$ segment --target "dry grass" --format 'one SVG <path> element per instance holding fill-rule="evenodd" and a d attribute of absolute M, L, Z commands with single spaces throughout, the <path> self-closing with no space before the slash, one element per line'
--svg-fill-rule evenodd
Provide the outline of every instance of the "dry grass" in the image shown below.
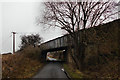
<path fill-rule="evenodd" d="M 74 79 L 77 79 L 82 78 L 80 79 L 84 78 L 88 77 L 88 76 L 80 72 L 78 69 L 74 68 L 73 67 L 71 64 L 63 64 L 63 66 L 65 70 L 69 75 L 70 77 Z"/>
<path fill-rule="evenodd" d="M 119 64 L 120 62 L 118 53 L 113 52 L 109 53 L 111 52 L 106 52 L 108 51 L 106 50 L 111 51 L 109 50 L 106 48 L 107 49 L 101 48 L 100 51 L 104 50 L 102 51 L 104 52 L 98 53 L 93 53 L 93 55 L 91 50 L 90 54 L 86 55 L 85 62 L 86 66 L 85 64 L 86 67 L 84 72 L 92 77 L 100 77 L 109 78 L 107 77 L 112 78 L 120 78 L 120 73 L 119 69 L 120 65 Z"/>
<path fill-rule="evenodd" d="M 102 77 L 102 80 L 114 80 L 118 78 L 120 78 L 120 61 L 119 56 L 118 54 L 113 52 L 112 54 L 112 52 L 107 54 L 108 53 L 93 53 L 91 49 L 91 53 L 86 55 L 85 57 L 84 64 L 84 69 L 82 73 L 83 74 L 87 75 L 87 78 L 89 75 L 89 78 L 99 78 L 101 79 Z M 68 72 L 71 76 L 72 78 L 76 78 L 81 77 L 81 74 L 78 74 L 75 70 L 75 68 L 77 68 L 75 64 L 74 65 L 74 61 L 70 61 L 72 62 L 65 66 L 67 67 L 66 70 L 68 67 Z M 71 64 L 73 65 L 68 65 Z M 70 67 L 72 68 L 69 68 Z"/>
<path fill-rule="evenodd" d="M 119 80 L 120 78 L 120 73 L 118 69 L 119 69 L 119 65 L 117 61 L 111 61 L 107 64 L 101 65 L 92 66 L 85 70 L 86 71 L 81 72 L 77 69 L 72 67 L 74 66 L 73 65 L 67 64 L 65 64 L 63 65 L 65 69 L 69 75 L 73 80 L 75 79 L 80 80 L 78 79 L 82 80 L 86 79 L 84 80 Z"/>
<path fill-rule="evenodd" d="M 29 47 L 20 52 L 15 54 L 3 55 L 2 58 L 2 77 L 5 78 L 29 78 L 33 76 L 42 65 L 39 60 L 40 50 L 40 49 L 36 47 L 36 48 L 31 47 L 33 46 L 29 46 Z"/>

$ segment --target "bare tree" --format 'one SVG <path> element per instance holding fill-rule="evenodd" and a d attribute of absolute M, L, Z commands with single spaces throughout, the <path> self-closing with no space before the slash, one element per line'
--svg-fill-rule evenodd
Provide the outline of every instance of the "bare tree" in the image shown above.
<path fill-rule="evenodd" d="M 44 3 L 46 8 L 45 10 L 45 14 L 43 16 L 43 21 L 41 22 L 40 20 L 40 23 L 42 23 L 49 25 L 51 27 L 58 27 L 68 32 L 71 36 L 73 40 L 75 49 L 74 60 L 76 63 L 79 69 L 82 70 L 83 68 L 84 56 L 85 46 L 87 46 L 86 35 L 85 29 L 87 28 L 96 26 L 105 22 L 108 22 L 108 20 L 115 18 L 115 14 L 119 13 L 118 12 L 118 10 L 116 10 L 116 5 L 114 1 L 107 1 L 105 2 L 101 0 L 101 3 L 100 1 L 96 2 L 93 2 L 89 0 L 85 1 L 87 2 L 70 2 L 72 1 L 64 2 L 46 2 Z M 81 35 L 85 35 L 82 37 L 82 41 L 83 42 L 79 43 L 78 38 L 79 35 L 75 32 L 77 32 L 82 29 L 83 29 L 83 34 Z M 83 47 L 80 47 L 81 46 Z"/>

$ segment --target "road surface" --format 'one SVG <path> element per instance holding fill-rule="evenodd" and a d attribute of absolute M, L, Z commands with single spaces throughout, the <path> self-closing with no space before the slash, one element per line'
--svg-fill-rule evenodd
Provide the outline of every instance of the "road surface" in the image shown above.
<path fill-rule="evenodd" d="M 62 69 L 62 67 L 61 63 L 57 62 L 50 62 L 44 66 L 43 69 L 40 70 L 37 75 L 36 75 L 32 78 L 48 78 L 48 79 L 52 78 L 57 79 L 61 78 L 65 80 L 69 80 L 66 75 L 61 69 Z"/>

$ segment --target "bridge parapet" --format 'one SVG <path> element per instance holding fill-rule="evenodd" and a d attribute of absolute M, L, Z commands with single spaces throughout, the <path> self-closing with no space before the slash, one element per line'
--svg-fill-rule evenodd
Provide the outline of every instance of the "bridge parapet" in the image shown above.
<path fill-rule="evenodd" d="M 68 46 L 68 37 L 69 36 L 65 35 L 64 36 L 51 40 L 40 45 L 44 47 L 44 50 L 57 48 L 66 47 Z"/>

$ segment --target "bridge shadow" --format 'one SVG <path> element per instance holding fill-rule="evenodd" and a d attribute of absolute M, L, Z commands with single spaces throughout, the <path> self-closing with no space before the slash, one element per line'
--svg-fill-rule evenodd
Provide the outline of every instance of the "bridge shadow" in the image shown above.
<path fill-rule="evenodd" d="M 65 47 L 63 48 L 55 49 L 51 49 L 42 51 L 42 55 L 41 56 L 42 62 L 56 62 L 63 63 L 67 61 L 67 48 Z"/>

